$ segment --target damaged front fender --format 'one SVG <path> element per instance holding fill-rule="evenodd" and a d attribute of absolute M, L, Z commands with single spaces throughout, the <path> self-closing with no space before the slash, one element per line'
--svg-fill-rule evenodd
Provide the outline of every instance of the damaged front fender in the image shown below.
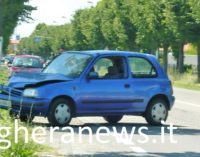
<path fill-rule="evenodd" d="M 21 97 L 22 95 L 22 91 L 11 88 L 7 86 L 1 85 L 0 86 L 0 108 L 3 109 L 10 109 L 12 106 L 12 100 L 14 100 Z"/>
<path fill-rule="evenodd" d="M 20 90 L 6 86 L 4 86 L 0 85 L 0 108 L 2 109 L 6 109 L 11 111 L 14 113 L 22 115 L 31 115 L 35 116 L 39 115 L 46 116 L 47 114 L 50 101 L 51 100 L 49 100 L 45 98 L 29 98 L 23 97 L 23 90 Z"/>

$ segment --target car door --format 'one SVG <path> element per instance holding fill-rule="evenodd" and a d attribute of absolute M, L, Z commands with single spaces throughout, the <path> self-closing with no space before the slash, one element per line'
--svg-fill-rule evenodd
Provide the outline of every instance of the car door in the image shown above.
<path fill-rule="evenodd" d="M 157 78 L 157 73 L 156 69 L 150 61 L 146 58 L 138 56 L 129 56 L 128 58 L 129 68 L 130 66 L 131 78 L 129 83 L 131 86 L 132 90 L 132 94 L 135 101 L 134 105 L 132 108 L 133 112 L 137 112 L 140 113 L 145 112 L 147 106 L 150 99 L 155 92 L 156 90 L 160 88 L 159 85 Z"/>
<path fill-rule="evenodd" d="M 82 80 L 81 87 L 79 103 L 81 104 L 80 111 L 78 112 L 87 113 L 102 114 L 102 112 L 109 113 L 119 113 L 129 108 L 133 100 L 132 96 L 131 95 L 132 92 L 131 87 L 129 84 L 127 63 L 125 57 L 117 56 L 105 56 L 107 57 L 102 57 L 98 58 L 87 74 L 85 79 Z M 93 77 L 89 78 L 87 78 L 89 74 L 93 73 Z M 96 73 L 96 78 L 95 76 Z"/>

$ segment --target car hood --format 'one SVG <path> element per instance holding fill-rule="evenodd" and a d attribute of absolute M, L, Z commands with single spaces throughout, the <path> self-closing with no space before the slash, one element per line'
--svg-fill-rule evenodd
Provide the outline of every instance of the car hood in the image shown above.
<path fill-rule="evenodd" d="M 22 89 L 28 86 L 29 87 L 41 86 L 42 85 L 54 83 L 63 82 L 72 80 L 72 78 L 68 78 L 65 76 L 61 74 L 56 74 L 38 73 L 16 73 L 11 77 L 9 81 L 8 86 L 14 88 L 22 88 Z"/>

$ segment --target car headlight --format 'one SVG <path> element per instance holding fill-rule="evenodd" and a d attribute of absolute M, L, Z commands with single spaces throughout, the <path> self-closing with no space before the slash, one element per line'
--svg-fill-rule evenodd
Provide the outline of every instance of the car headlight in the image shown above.
<path fill-rule="evenodd" d="M 30 89 L 25 89 L 23 93 L 23 96 L 26 97 L 37 97 L 38 96 L 38 92 L 37 89 L 33 89 L 29 88 Z"/>

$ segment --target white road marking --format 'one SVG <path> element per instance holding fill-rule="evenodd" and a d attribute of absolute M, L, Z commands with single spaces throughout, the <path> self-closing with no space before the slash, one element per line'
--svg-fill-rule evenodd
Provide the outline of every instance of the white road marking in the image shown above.
<path fill-rule="evenodd" d="M 177 92 L 175 91 L 187 92 L 192 93 L 196 93 L 194 94 L 199 93 L 200 93 L 200 91 L 196 90 L 186 89 L 182 88 L 178 88 L 177 87 L 173 88 L 175 93 Z"/>
<path fill-rule="evenodd" d="M 134 152 L 139 153 L 147 153 L 147 151 L 140 147 L 133 146 L 129 148 L 132 149 Z"/>
<path fill-rule="evenodd" d="M 130 140 L 126 138 L 121 137 L 120 140 L 124 145 L 134 145 L 134 143 Z M 114 136 L 114 135 L 113 134 L 113 136 Z M 115 138 L 116 138 L 116 137 L 115 136 Z"/>
<path fill-rule="evenodd" d="M 200 109 L 200 105 L 199 105 L 192 103 L 184 101 L 178 100 L 175 101 L 175 102 L 184 104 L 190 106 L 199 107 Z"/>

